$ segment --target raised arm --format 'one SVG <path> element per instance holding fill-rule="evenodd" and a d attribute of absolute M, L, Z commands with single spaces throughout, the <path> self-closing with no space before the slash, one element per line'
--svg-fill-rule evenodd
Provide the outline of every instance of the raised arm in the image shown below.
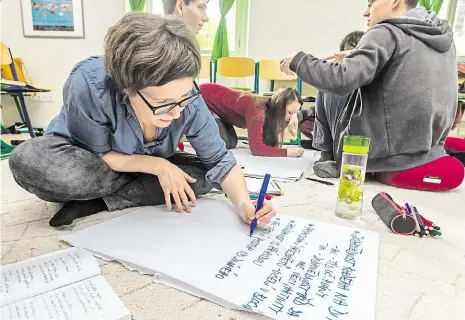
<path fill-rule="evenodd" d="M 390 59 L 396 49 L 396 44 L 392 34 L 386 26 L 381 25 L 377 25 L 366 33 L 362 38 L 357 48 L 340 63 L 331 63 L 317 58 L 312 55 L 301 52 L 294 56 L 290 64 L 290 69 L 296 73 L 302 80 L 320 90 L 331 93 L 341 95 L 349 94 L 359 88 L 371 83 L 380 71 Z"/>

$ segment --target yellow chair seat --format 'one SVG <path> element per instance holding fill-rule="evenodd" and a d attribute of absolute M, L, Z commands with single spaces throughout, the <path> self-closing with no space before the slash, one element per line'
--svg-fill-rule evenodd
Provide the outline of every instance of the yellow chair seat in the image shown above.
<path fill-rule="evenodd" d="M 280 62 L 277 60 L 269 60 L 263 59 L 265 60 L 260 60 L 259 65 L 259 76 L 261 79 L 268 80 L 282 81 L 287 80 L 297 80 L 297 76 L 295 75 L 288 75 L 280 71 Z"/>

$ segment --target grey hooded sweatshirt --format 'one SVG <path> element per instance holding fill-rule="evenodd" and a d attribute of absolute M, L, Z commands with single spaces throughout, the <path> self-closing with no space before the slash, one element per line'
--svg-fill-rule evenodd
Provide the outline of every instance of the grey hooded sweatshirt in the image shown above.
<path fill-rule="evenodd" d="M 404 170 L 428 163 L 446 155 L 443 145 L 453 123 L 458 102 L 457 97 L 457 84 L 458 78 L 455 47 L 451 28 L 432 12 L 428 12 L 423 8 L 416 8 L 407 12 L 405 16 L 383 21 L 372 28 L 363 36 L 356 49 L 339 64 L 323 61 L 311 55 L 300 52 L 293 58 L 290 68 L 306 82 L 324 92 L 340 95 L 348 95 L 360 88 L 361 105 L 356 113 L 345 112 L 346 124 L 350 119 L 350 124 L 345 134 L 369 136 L 371 140 L 367 172 L 397 171 Z"/>

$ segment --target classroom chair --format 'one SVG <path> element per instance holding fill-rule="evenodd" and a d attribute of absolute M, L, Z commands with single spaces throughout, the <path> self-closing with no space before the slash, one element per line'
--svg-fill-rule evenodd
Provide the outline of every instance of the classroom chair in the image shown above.
<path fill-rule="evenodd" d="M 256 64 L 254 60 L 250 58 L 240 57 L 223 57 L 219 59 L 215 64 L 213 76 L 213 82 L 216 83 L 217 81 L 217 75 L 220 75 L 224 77 L 235 78 L 244 78 L 254 76 L 254 88 L 233 87 L 233 89 L 242 91 L 257 92 L 258 77 L 257 76 Z"/>
<path fill-rule="evenodd" d="M 202 79 L 209 79 L 210 84 L 211 83 L 213 79 L 212 78 L 212 69 L 213 61 L 207 58 L 202 58 L 201 63 L 201 69 L 199 75 L 199 82 L 201 78 Z"/>
<path fill-rule="evenodd" d="M 1 81 L 1 95 L 5 94 L 13 97 L 22 121 L 26 124 L 29 134 L 32 138 L 36 136 L 35 130 L 32 125 L 24 97 L 28 94 L 34 94 L 40 92 L 50 92 L 50 90 L 41 88 L 34 85 L 22 82 L 18 75 L 20 71 L 17 68 L 10 49 L 6 44 L 0 42 L 0 47 L 2 71 L 2 76 L 8 74 L 12 79 L 7 80 L 2 78 Z"/>
<path fill-rule="evenodd" d="M 12 93 L 14 92 L 8 91 L 2 84 L 2 94 L 7 94 L 12 96 L 18 109 L 19 114 L 21 118 L 27 126 L 29 133 L 31 137 L 35 137 L 35 134 L 31 124 L 28 112 L 26 106 L 24 98 L 24 93 L 22 92 Z M 12 54 L 10 49 L 5 43 L 0 43 L 1 65 L 8 65 L 11 71 L 13 81 L 20 81 L 18 75 Z"/>
<path fill-rule="evenodd" d="M 270 92 L 274 92 L 275 81 L 290 81 L 298 79 L 297 75 L 288 75 L 283 72 L 281 72 L 280 67 L 280 61 L 264 59 L 257 62 L 258 79 L 266 80 L 270 80 Z M 259 87 L 258 85 L 257 90 L 258 94 Z"/>

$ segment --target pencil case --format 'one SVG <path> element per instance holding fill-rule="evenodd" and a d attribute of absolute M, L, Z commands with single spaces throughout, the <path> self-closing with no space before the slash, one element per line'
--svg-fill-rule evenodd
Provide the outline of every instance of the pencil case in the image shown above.
<path fill-rule="evenodd" d="M 416 222 L 411 215 L 407 214 L 405 208 L 396 203 L 390 195 L 384 192 L 381 192 L 375 196 L 372 200 L 372 205 L 376 212 L 387 227 L 391 229 L 393 233 L 404 235 L 410 235 L 414 233 L 416 229 Z"/>

